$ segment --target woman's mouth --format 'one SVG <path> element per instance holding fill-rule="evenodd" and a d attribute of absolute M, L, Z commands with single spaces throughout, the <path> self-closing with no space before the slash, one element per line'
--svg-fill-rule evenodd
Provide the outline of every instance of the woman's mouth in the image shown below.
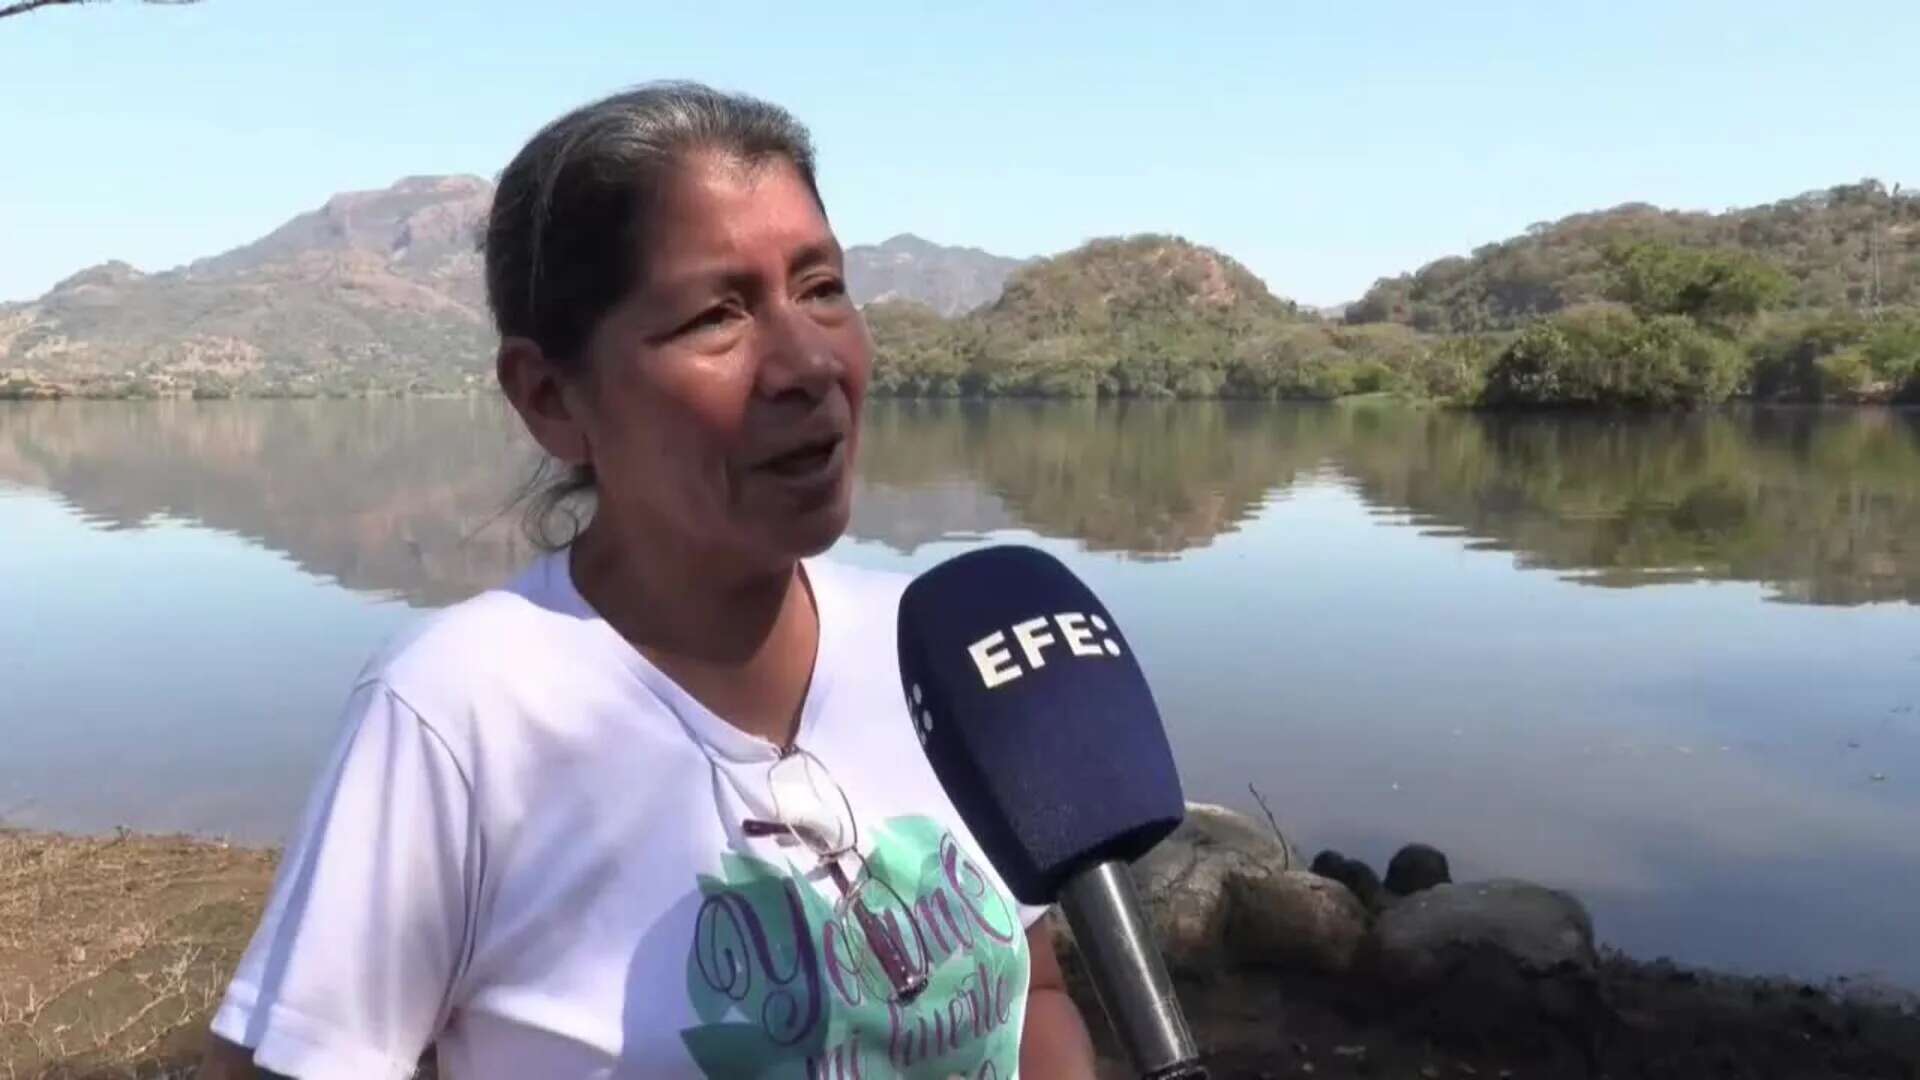
<path fill-rule="evenodd" d="M 838 435 L 804 445 L 763 461 L 759 468 L 783 479 L 806 479 L 828 471 L 837 462 L 844 437 Z"/>

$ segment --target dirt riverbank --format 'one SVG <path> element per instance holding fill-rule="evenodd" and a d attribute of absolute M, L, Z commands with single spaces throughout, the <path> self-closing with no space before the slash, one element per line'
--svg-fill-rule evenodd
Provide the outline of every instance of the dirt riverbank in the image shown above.
<path fill-rule="evenodd" d="M 1363 981 L 1286 973 L 1239 972 L 1182 984 L 1182 995 L 1218 1078 L 1294 1077 L 1523 1078 L 1920 1078 L 1920 1014 L 1899 1001 L 1842 1000 L 1827 988 L 1711 975 L 1613 957 L 1604 961 L 1594 994 L 1553 1013 L 1490 1015 L 1456 999 L 1391 1000 Z M 191 1077 L 209 1015 L 257 917 L 275 865 L 274 853 L 191 839 L 127 834 L 93 838 L 0 830 L 0 1077 Z M 1091 1021 L 1101 1026 L 1097 1005 L 1082 994 Z"/>

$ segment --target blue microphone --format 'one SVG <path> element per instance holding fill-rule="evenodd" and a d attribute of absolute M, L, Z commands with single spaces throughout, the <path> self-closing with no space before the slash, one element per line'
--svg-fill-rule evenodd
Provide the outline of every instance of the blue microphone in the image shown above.
<path fill-rule="evenodd" d="M 940 783 L 986 855 L 1020 901 L 1061 905 L 1104 1008 L 1141 1075 L 1159 1080 L 1205 1076 L 1126 866 L 1147 852 L 1181 823 L 1185 802 L 1168 741 L 1148 684 L 1118 623 L 1088 588 L 1053 556 L 1029 547 L 997 546 L 959 556 L 928 571 L 908 585 L 900 605 L 898 631 L 900 670 L 912 720 Z"/>

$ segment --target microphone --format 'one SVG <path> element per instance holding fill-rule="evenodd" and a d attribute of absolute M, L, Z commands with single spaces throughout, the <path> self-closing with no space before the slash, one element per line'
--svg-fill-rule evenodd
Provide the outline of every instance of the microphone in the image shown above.
<path fill-rule="evenodd" d="M 1126 865 L 1146 853 L 1181 823 L 1185 803 L 1168 741 L 1148 685 L 1119 626 L 1087 586 L 1051 555 L 1029 547 L 999 546 L 972 551 L 935 567 L 908 584 L 898 612 L 899 667 L 913 722 L 938 780 L 988 858 L 1023 903 L 1061 905 L 1103 1007 L 1139 1075 L 1161 1080 L 1206 1077 Z"/>

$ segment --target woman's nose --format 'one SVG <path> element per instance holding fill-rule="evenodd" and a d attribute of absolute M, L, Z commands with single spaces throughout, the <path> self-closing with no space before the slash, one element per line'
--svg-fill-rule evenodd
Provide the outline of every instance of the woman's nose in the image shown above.
<path fill-rule="evenodd" d="M 763 396 L 775 398 L 796 392 L 815 399 L 825 394 L 843 376 L 845 364 L 831 335 L 804 311 L 791 304 L 777 305 L 763 320 L 760 353 L 758 360 L 756 387 Z"/>

